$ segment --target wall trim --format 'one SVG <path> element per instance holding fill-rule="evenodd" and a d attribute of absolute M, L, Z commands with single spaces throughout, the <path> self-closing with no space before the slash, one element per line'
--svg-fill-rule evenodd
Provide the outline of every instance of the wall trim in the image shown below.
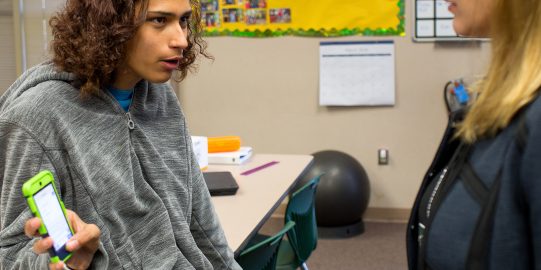
<path fill-rule="evenodd" d="M 368 207 L 365 212 L 363 218 L 364 221 L 377 222 L 407 223 L 410 215 L 411 209 L 407 208 L 392 208 L 372 207 Z M 287 204 L 283 203 L 279 205 L 279 206 L 273 214 L 272 217 L 275 218 L 283 218 L 285 214 L 285 211 Z"/>
<path fill-rule="evenodd" d="M 407 223 L 410 215 L 411 209 L 407 208 L 388 208 L 372 207 L 368 207 L 364 214 L 364 221 L 390 222 L 403 223 Z"/>

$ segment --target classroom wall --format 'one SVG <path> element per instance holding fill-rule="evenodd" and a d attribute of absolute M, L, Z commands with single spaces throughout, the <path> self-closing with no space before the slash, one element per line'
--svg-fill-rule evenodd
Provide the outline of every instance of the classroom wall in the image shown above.
<path fill-rule="evenodd" d="M 471 78 L 482 73 L 486 65 L 490 44 L 472 41 L 457 43 L 416 43 L 412 41 L 413 0 L 406 0 L 406 37 L 364 37 L 360 36 L 340 38 L 279 37 L 262 39 L 227 37 L 217 37 L 207 38 L 210 53 L 215 57 L 215 61 L 201 60 L 199 73 L 178 84 L 178 95 L 187 117 L 192 134 L 208 136 L 239 135 L 245 145 L 253 146 L 256 153 L 308 154 L 322 150 L 333 149 L 348 153 L 360 162 L 369 176 L 371 187 L 370 208 L 410 209 L 422 177 L 434 154 L 446 124 L 446 111 L 443 99 L 443 88 L 446 81 L 462 77 Z M 319 41 L 344 41 L 348 40 L 394 40 L 396 59 L 396 105 L 391 107 L 323 107 L 318 105 L 319 63 Z M 384 166 L 377 165 L 377 151 L 380 147 L 389 149 L 390 163 Z"/>
<path fill-rule="evenodd" d="M 0 0 L 0 94 L 11 85 L 16 78 L 16 70 L 15 45 L 13 41 L 14 33 L 12 10 L 12 4 L 11 0 Z"/>
<path fill-rule="evenodd" d="M 406 0 L 406 37 L 363 37 L 327 38 L 285 37 L 257 39 L 225 37 L 207 38 L 209 49 L 216 61 L 203 60 L 200 64 L 199 73 L 178 85 L 178 95 L 188 119 L 191 134 L 209 136 L 238 135 L 258 153 L 310 154 L 322 150 L 333 149 L 349 153 L 362 164 L 370 178 L 371 190 L 370 208 L 407 209 L 411 206 L 422 176 L 433 156 L 446 122 L 446 114 L 442 91 L 444 85 L 447 80 L 465 76 L 469 78 L 483 72 L 489 51 L 489 43 L 472 42 L 450 43 L 416 43 L 412 41 L 413 0 Z M 323 107 L 318 105 L 319 41 L 376 40 L 390 40 L 395 41 L 396 67 L 396 104 L 392 107 Z M 44 43 L 48 39 L 43 36 L 43 16 L 47 17 L 64 1 L 60 0 L 48 1 L 45 14 L 37 5 L 31 5 L 31 0 L 24 0 L 27 14 L 23 19 L 26 28 L 28 67 L 47 59 Z M 382 166 L 377 165 L 377 151 L 380 147 L 389 149 L 390 165 Z M 6 24 L 0 23 L 1 31 L 10 31 Z M 16 55 L 20 55 L 20 44 L 15 46 Z M 4 4 L 10 0 L 0 0 Z"/>
<path fill-rule="evenodd" d="M 5 34 L 5 39 L 0 39 L 0 47 L 4 44 L 11 47 L 11 51 L 2 50 L 0 58 L 0 66 L 6 66 L 9 61 L 10 64 L 9 71 L 10 73 L 5 82 L 8 86 L 24 71 L 37 64 L 50 59 L 50 53 L 48 45 L 51 39 L 51 30 L 48 23 L 49 19 L 65 2 L 65 0 L 49 0 L 38 3 L 36 0 L 0 0 L 0 20 L 4 14 L 4 20 L 0 22 L 0 35 Z M 0 85 L 0 94 L 7 89 L 5 86 Z M 23 40 L 26 47 L 23 49 Z"/>

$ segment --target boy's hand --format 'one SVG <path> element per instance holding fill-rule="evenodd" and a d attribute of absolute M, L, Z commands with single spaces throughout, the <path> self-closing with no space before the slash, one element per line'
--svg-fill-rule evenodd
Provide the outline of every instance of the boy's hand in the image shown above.
<path fill-rule="evenodd" d="M 99 239 L 101 232 L 99 228 L 94 224 L 88 224 L 82 221 L 74 211 L 67 210 L 68 219 L 73 229 L 75 234 L 70 238 L 66 244 L 66 250 L 72 252 L 72 257 L 66 262 L 67 266 L 73 269 L 87 269 L 91 264 L 93 257 L 99 246 Z M 40 237 L 38 230 L 42 221 L 38 218 L 35 217 L 28 220 L 25 224 L 25 234 L 29 237 Z M 35 242 L 33 248 L 34 252 L 38 254 L 47 253 L 49 249 L 53 247 L 53 242 L 50 237 L 46 237 Z M 59 262 L 49 265 L 50 269 L 64 269 L 64 262 Z"/>

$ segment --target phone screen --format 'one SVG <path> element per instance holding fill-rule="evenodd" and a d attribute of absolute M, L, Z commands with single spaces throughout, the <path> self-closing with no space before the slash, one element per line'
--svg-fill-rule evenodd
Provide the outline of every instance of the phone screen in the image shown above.
<path fill-rule="evenodd" d="M 53 245 L 56 255 L 62 258 L 69 253 L 65 249 L 65 245 L 72 236 L 72 233 L 63 212 L 54 190 L 52 182 L 34 194 L 34 200 L 44 225 L 47 230 L 48 234 L 53 240 Z"/>

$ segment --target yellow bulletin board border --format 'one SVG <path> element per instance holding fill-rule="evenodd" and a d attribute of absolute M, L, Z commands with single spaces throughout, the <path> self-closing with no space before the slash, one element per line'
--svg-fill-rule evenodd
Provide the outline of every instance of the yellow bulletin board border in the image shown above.
<path fill-rule="evenodd" d="M 266 37 L 291 36 L 320 37 L 334 37 L 358 35 L 369 36 L 405 36 L 405 0 L 397 0 L 397 6 L 399 11 L 396 15 L 399 23 L 395 27 L 380 28 L 382 27 L 373 28 L 367 27 L 361 28 L 363 27 L 337 29 L 333 27 L 332 28 L 308 29 L 297 28 L 277 29 L 269 29 L 261 26 L 254 30 L 242 29 L 227 27 L 222 27 L 219 25 L 209 27 L 205 27 L 204 34 L 206 36 L 225 36 L 261 38 Z M 226 0 L 218 0 L 222 2 Z"/>

